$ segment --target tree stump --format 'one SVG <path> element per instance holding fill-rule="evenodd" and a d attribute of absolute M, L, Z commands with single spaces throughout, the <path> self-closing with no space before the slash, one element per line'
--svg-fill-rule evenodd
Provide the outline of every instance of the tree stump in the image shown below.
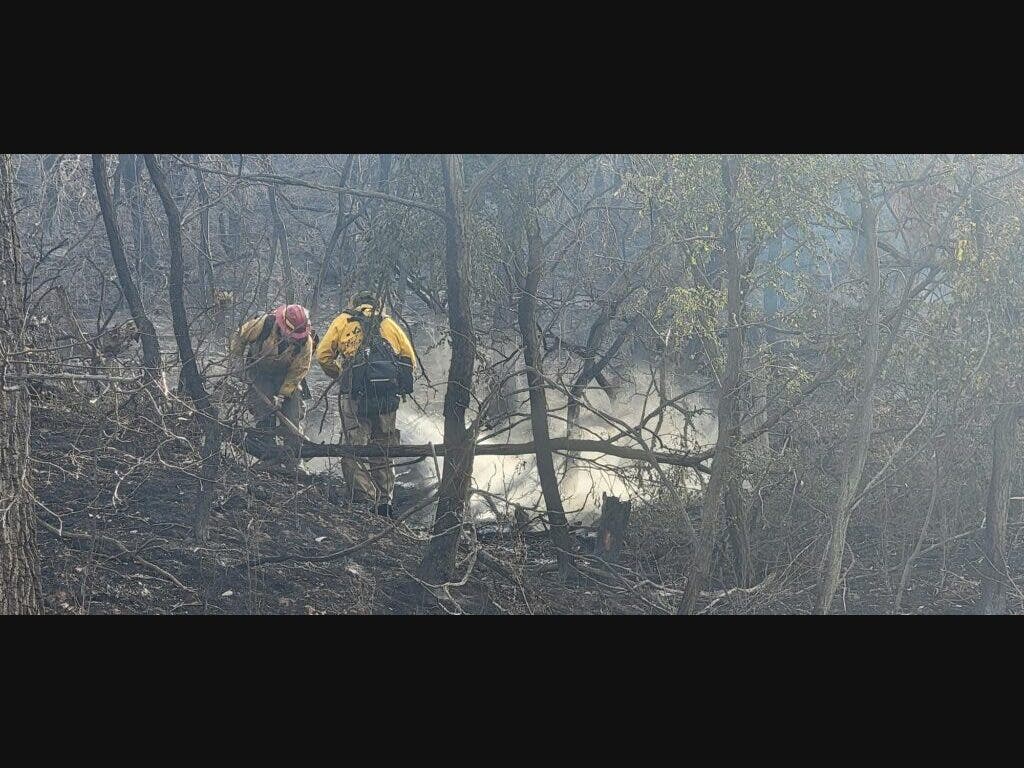
<path fill-rule="evenodd" d="M 602 511 L 598 526 L 597 544 L 595 550 L 596 555 L 607 562 L 618 562 L 626 529 L 631 511 L 631 501 L 622 501 L 617 497 L 602 494 Z"/>

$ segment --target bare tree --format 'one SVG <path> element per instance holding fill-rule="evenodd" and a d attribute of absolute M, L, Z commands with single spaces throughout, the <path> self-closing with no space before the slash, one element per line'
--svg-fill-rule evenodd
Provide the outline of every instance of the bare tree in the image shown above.
<path fill-rule="evenodd" d="M 531 203 L 526 215 L 527 256 L 525 269 L 520 269 L 520 293 L 518 303 L 518 321 L 523 344 L 523 353 L 530 400 L 531 427 L 537 449 L 536 454 L 537 468 L 553 541 L 556 547 L 562 575 L 568 578 L 572 561 L 571 545 L 551 449 L 545 381 L 541 360 L 541 348 L 537 320 L 537 294 L 543 272 L 544 245 L 535 209 Z"/>
<path fill-rule="evenodd" d="M 197 539 L 204 541 L 208 536 L 208 521 L 215 482 L 220 463 L 221 432 L 218 414 L 200 376 L 192 343 L 184 300 L 184 263 L 182 254 L 181 217 L 158 161 L 153 154 L 145 154 L 144 158 L 151 179 L 164 207 L 167 219 L 170 250 L 169 297 L 173 327 L 181 362 L 181 374 L 185 389 L 195 404 L 204 433 L 203 449 L 201 454 L 202 474 L 194 515 L 194 532 Z"/>
<path fill-rule="evenodd" d="M 284 279 L 285 301 L 289 305 L 295 302 L 295 286 L 286 230 L 278 209 L 278 195 L 276 186 L 270 185 L 267 190 L 268 200 L 273 223 L 273 239 L 281 255 Z M 271 269 L 274 262 L 271 261 Z M 268 281 L 270 276 L 268 271 Z"/>
<path fill-rule="evenodd" d="M 119 166 L 125 202 L 130 210 L 132 225 L 132 240 L 134 244 L 136 273 L 142 278 L 147 278 L 156 266 L 151 235 L 144 209 L 145 191 L 142 185 L 138 158 L 137 154 L 120 154 L 119 159 Z"/>
<path fill-rule="evenodd" d="M 336 250 L 340 250 L 339 245 L 348 228 L 358 216 L 350 211 L 350 196 L 338 192 L 337 197 L 337 212 L 333 230 L 325 248 L 323 259 L 315 281 L 312 297 L 309 302 L 309 310 L 311 318 L 318 319 L 320 298 L 324 280 L 331 260 Z M 352 170 L 355 154 L 351 152 L 347 157 L 339 179 L 339 186 L 343 187 L 347 185 Z"/>
<path fill-rule="evenodd" d="M 473 389 L 473 373 L 477 344 L 473 323 L 469 252 L 465 238 L 463 197 L 464 191 L 463 160 L 461 155 L 444 155 L 442 161 L 445 195 L 446 254 L 445 259 L 449 326 L 451 337 L 451 358 L 444 404 L 444 440 L 446 448 L 445 462 L 438 495 L 432 538 L 418 570 L 418 577 L 427 584 L 439 585 L 449 580 L 454 569 L 455 559 L 472 473 L 475 448 L 475 434 L 466 424 L 466 415 Z"/>
<path fill-rule="evenodd" d="M 25 382 L 11 379 L 25 370 L 25 365 L 17 360 L 24 326 L 23 274 L 19 239 L 14 212 L 13 171 L 10 154 L 0 154 L 0 308 L 0 413 L 4 414 L 2 442 L 0 453 L 0 614 L 36 614 L 42 612 L 42 602 L 29 462 L 29 438 L 31 423 L 31 405 Z"/>
<path fill-rule="evenodd" d="M 214 302 L 214 292 L 216 288 L 214 273 L 212 263 L 212 255 L 210 243 L 210 201 L 204 175 L 201 169 L 197 167 L 194 171 L 200 208 L 200 235 L 198 259 L 201 274 L 203 278 L 203 294 L 206 302 Z M 198 161 L 198 154 L 192 157 Z"/>
<path fill-rule="evenodd" d="M 126 299 L 134 321 L 140 333 L 143 350 L 143 361 L 148 378 L 163 389 L 162 360 L 159 343 L 154 326 L 144 308 L 142 300 L 127 261 L 108 184 L 105 157 L 101 154 L 93 154 L 92 159 L 93 177 L 100 208 L 110 245 L 111 255 L 122 291 Z"/>

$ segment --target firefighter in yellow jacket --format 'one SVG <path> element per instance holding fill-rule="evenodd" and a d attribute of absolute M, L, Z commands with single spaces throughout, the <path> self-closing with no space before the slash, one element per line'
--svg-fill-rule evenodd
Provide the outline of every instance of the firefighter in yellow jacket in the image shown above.
<path fill-rule="evenodd" d="M 353 296 L 349 307 L 332 322 L 316 349 L 317 360 L 327 375 L 340 380 L 339 408 L 343 442 L 348 444 L 395 445 L 400 444 L 400 433 L 395 427 L 400 394 L 411 392 L 413 371 L 416 363 L 415 352 L 405 331 L 385 314 L 372 293 L 363 290 Z M 394 485 L 394 471 L 388 457 L 372 457 L 368 459 L 342 458 L 342 470 L 354 502 L 372 505 L 379 514 L 391 516 Z M 371 337 L 364 345 L 364 326 L 370 335 L 386 343 L 394 354 L 389 361 L 387 350 L 371 356 Z"/>
<path fill-rule="evenodd" d="M 292 455 L 285 463 L 289 469 L 304 473 L 298 454 L 301 438 L 283 425 L 277 427 L 277 409 L 301 431 L 305 410 L 301 388 L 302 381 L 310 369 L 314 343 L 307 310 L 299 304 L 278 306 L 272 313 L 262 313 L 243 324 L 230 342 L 229 351 L 234 358 L 245 358 L 245 375 L 252 385 L 249 403 L 256 420 L 257 429 L 267 432 L 277 432 L 292 450 Z"/>

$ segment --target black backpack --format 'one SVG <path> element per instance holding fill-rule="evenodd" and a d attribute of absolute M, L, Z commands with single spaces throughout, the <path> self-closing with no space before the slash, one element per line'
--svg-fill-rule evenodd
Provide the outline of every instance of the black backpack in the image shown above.
<path fill-rule="evenodd" d="M 350 393 L 355 399 L 366 402 L 366 411 L 389 412 L 397 408 L 397 401 L 400 396 L 411 394 L 413 390 L 413 368 L 411 359 L 397 354 L 391 345 L 380 333 L 381 315 L 375 314 L 368 317 L 356 312 L 348 316 L 360 325 L 362 332 L 361 343 L 348 368 L 350 375 Z"/>

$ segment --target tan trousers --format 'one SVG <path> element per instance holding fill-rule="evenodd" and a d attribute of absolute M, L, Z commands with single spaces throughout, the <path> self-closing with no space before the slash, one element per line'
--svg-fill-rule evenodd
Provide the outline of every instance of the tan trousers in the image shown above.
<path fill-rule="evenodd" d="M 391 503 L 395 480 L 394 470 L 389 457 L 371 457 L 367 458 L 347 457 L 341 459 L 342 472 L 353 499 L 357 501 L 369 501 L 375 504 Z M 342 442 L 346 444 L 361 445 L 369 444 L 387 446 L 400 444 L 400 431 L 395 428 L 397 412 L 366 416 L 358 415 L 356 404 L 348 396 L 342 395 L 340 399 L 340 411 L 342 430 Z"/>

